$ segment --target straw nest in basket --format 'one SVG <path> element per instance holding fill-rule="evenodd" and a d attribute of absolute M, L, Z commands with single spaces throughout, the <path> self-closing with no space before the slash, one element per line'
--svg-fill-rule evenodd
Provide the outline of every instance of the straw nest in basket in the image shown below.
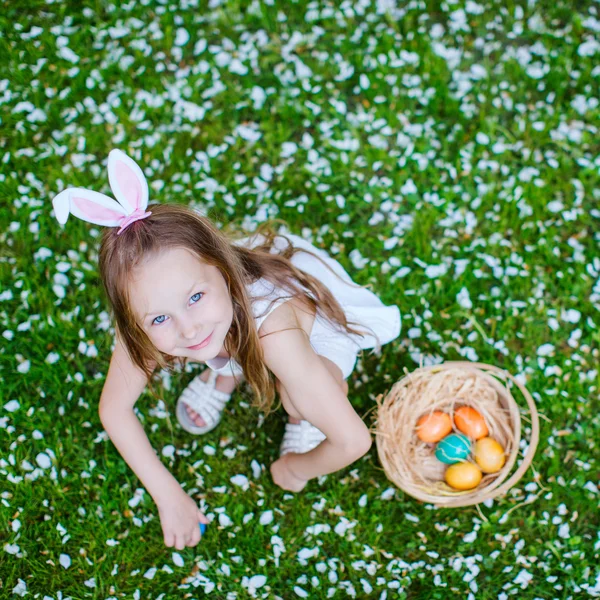
<path fill-rule="evenodd" d="M 445 506 L 464 506 L 478 503 L 504 492 L 520 478 L 531 461 L 537 442 L 537 415 L 533 401 L 527 391 L 506 372 L 489 365 L 458 362 L 417 369 L 399 380 L 385 397 L 377 397 L 378 412 L 376 427 L 376 438 L 379 457 L 388 478 L 408 494 L 423 501 Z M 500 443 L 505 452 L 506 462 L 498 472 L 484 475 L 480 484 L 472 490 L 458 491 L 447 485 L 444 480 L 445 465 L 435 458 L 435 444 L 424 443 L 415 435 L 418 418 L 435 411 L 443 411 L 452 416 L 458 406 L 471 406 L 484 417 L 490 436 Z M 517 460 L 521 430 L 520 409 L 506 385 L 489 373 L 491 372 L 505 380 L 510 377 L 524 393 L 530 406 L 534 435 L 526 458 L 510 481 L 503 484 Z"/>

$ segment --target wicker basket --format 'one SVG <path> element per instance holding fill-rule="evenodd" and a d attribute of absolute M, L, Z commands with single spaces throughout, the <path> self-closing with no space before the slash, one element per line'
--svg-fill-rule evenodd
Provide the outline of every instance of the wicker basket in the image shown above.
<path fill-rule="evenodd" d="M 387 477 L 398 487 L 416 499 L 442 507 L 457 507 L 473 505 L 504 494 L 519 481 L 531 464 L 539 440 L 539 419 L 534 401 L 527 389 L 508 372 L 487 364 L 456 361 L 418 369 L 399 380 L 386 395 L 377 397 L 378 412 L 375 431 L 378 454 Z M 490 436 L 498 438 L 504 436 L 504 440 L 500 440 L 506 452 L 506 462 L 500 471 L 492 475 L 485 475 L 481 483 L 472 491 L 455 491 L 442 481 L 429 483 L 416 476 L 411 467 L 419 462 L 414 453 L 425 445 L 416 438 L 415 428 L 418 417 L 424 412 L 423 407 L 409 401 L 411 382 L 419 381 L 421 386 L 440 378 L 459 377 L 486 386 L 495 400 L 500 420 L 500 426 L 496 422 L 496 432 L 490 429 Z M 531 424 L 531 435 L 526 453 L 520 465 L 512 472 L 518 457 L 521 437 L 521 410 L 506 385 L 510 379 L 521 392 L 527 402 Z M 448 408 L 442 399 L 432 410 Z M 468 403 L 478 409 L 476 401 L 463 400 L 463 404 Z"/>

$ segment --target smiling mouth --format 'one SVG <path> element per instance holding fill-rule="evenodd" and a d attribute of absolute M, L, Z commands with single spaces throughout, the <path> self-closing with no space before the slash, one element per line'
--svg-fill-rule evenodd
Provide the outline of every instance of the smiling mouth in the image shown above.
<path fill-rule="evenodd" d="M 213 331 L 206 339 L 200 343 L 196 345 L 188 347 L 188 349 L 195 350 L 200 349 L 206 346 L 210 343 L 212 336 L 214 332 Z"/>

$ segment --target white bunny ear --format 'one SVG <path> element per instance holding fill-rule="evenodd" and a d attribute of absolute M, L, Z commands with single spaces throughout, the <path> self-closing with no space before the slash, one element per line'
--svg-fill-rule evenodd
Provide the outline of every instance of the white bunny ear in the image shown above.
<path fill-rule="evenodd" d="M 126 210 L 127 214 L 130 214 L 137 210 L 145 211 L 148 204 L 148 187 L 146 179 L 140 167 L 130 158 L 120 150 L 114 149 L 109 153 L 108 164 L 108 171 L 110 186 L 116 198 Z"/>
<path fill-rule="evenodd" d="M 66 223 L 69 213 L 85 221 L 99 225 L 116 227 L 120 226 L 127 214 L 126 210 L 114 200 L 103 194 L 82 188 L 68 188 L 56 196 L 53 200 L 53 205 L 57 220 L 62 224 Z"/>

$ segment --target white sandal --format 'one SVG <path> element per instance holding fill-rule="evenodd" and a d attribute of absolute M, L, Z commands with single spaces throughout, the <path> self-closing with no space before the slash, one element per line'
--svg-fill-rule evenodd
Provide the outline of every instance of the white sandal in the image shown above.
<path fill-rule="evenodd" d="M 230 400 L 231 395 L 216 389 L 215 385 L 218 374 L 211 370 L 207 382 L 202 381 L 200 376 L 195 377 L 178 399 L 176 407 L 176 416 L 182 428 L 188 432 L 197 435 L 208 433 L 216 427 L 220 422 L 225 405 Z M 198 426 L 191 419 L 186 409 L 186 404 L 205 421 L 205 426 Z"/>
<path fill-rule="evenodd" d="M 280 448 L 280 457 L 289 452 L 301 454 L 306 453 L 317 447 L 326 437 L 320 430 L 305 420 L 301 420 L 298 424 L 288 422 L 285 427 L 285 431 Z"/>

